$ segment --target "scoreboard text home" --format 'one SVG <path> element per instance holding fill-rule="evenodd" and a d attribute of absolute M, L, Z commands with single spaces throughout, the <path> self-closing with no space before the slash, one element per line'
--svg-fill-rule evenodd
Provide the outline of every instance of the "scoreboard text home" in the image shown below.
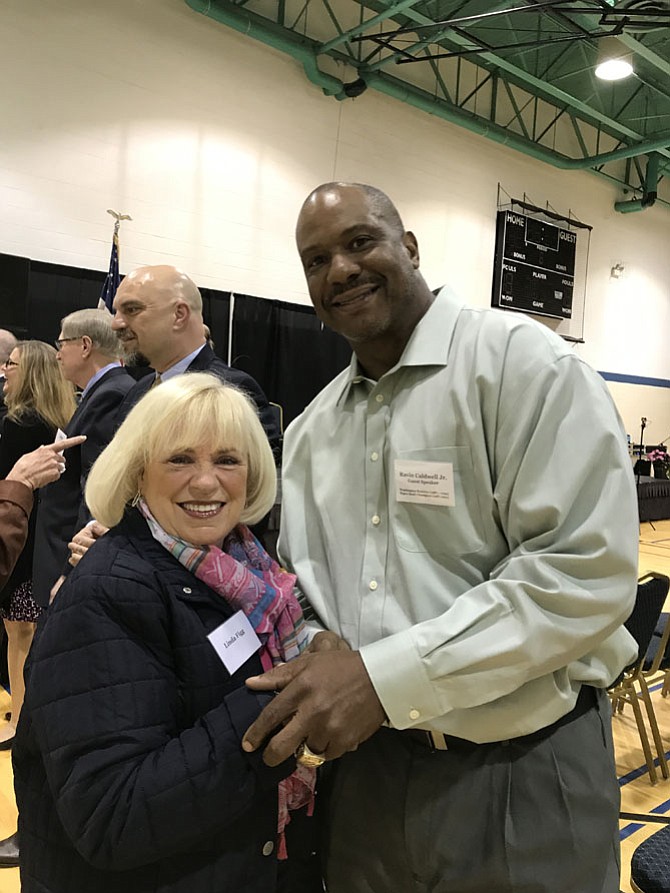
<path fill-rule="evenodd" d="M 496 238 L 492 306 L 569 320 L 572 312 L 577 237 L 575 231 L 548 223 L 541 219 L 509 210 L 502 210 L 497 213 Z"/>

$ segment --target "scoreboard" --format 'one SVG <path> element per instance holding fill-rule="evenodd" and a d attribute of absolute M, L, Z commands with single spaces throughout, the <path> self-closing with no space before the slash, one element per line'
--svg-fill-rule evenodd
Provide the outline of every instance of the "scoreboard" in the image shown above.
<path fill-rule="evenodd" d="M 573 231 L 512 210 L 502 210 L 497 213 L 496 238 L 492 306 L 563 319 L 571 319 L 577 236 Z"/>

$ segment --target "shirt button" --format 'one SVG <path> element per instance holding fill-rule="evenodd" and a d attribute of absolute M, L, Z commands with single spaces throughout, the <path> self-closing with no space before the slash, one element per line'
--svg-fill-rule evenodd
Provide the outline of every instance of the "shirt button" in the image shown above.
<path fill-rule="evenodd" d="M 372 580 L 369 584 L 369 589 L 373 591 L 377 589 L 378 588 L 378 584 L 376 580 Z"/>
<path fill-rule="evenodd" d="M 268 856 L 272 854 L 274 850 L 274 844 L 272 841 L 268 841 L 263 845 L 262 852 L 263 856 Z"/>
<path fill-rule="evenodd" d="M 371 520 L 374 526 L 378 526 L 380 523 L 381 519 L 378 515 L 374 515 Z"/>
<path fill-rule="evenodd" d="M 376 461 L 378 460 L 379 456 L 378 452 L 374 451 L 373 451 L 370 456 L 371 461 L 375 462 Z"/>
<path fill-rule="evenodd" d="M 382 403 L 384 402 L 384 395 L 380 393 L 381 394 L 377 394 L 375 398 L 376 402 L 381 404 Z"/>
<path fill-rule="evenodd" d="M 420 711 L 416 709 L 411 709 L 409 712 L 409 718 L 412 720 L 416 720 L 420 718 Z"/>
<path fill-rule="evenodd" d="M 183 587 L 183 589 L 182 591 L 186 594 L 190 594 L 192 593 L 192 589 L 189 587 Z"/>

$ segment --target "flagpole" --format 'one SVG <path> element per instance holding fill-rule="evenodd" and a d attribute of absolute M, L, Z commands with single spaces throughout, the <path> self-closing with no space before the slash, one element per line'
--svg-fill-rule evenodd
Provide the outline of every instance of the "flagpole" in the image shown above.
<path fill-rule="evenodd" d="M 111 215 L 115 220 L 112 241 L 112 247 L 110 257 L 109 269 L 104 283 L 98 304 L 99 309 L 107 309 L 111 314 L 113 311 L 113 302 L 115 294 L 120 282 L 119 261 L 119 231 L 121 221 L 125 220 L 132 221 L 132 216 L 111 209 L 107 209 L 107 213 Z"/>

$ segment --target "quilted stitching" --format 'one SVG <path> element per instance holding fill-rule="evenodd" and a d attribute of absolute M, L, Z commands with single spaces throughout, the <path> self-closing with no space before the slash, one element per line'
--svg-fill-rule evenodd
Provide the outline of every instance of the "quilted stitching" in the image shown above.
<path fill-rule="evenodd" d="M 260 711 L 259 699 L 242 686 L 245 677 L 261 668 L 254 657 L 231 679 L 205 636 L 231 613 L 226 602 L 193 577 L 151 538 L 142 519 L 133 517 L 99 541 L 73 573 L 51 609 L 32 650 L 28 670 L 28 690 L 14 754 L 22 840 L 22 888 L 25 893 L 70 893 L 74 890 L 191 892 L 273 890 L 274 860 L 261 855 L 264 843 L 276 834 L 276 784 L 292 767 L 270 770 L 255 756 L 251 759 L 240 750 L 240 734 Z"/>

